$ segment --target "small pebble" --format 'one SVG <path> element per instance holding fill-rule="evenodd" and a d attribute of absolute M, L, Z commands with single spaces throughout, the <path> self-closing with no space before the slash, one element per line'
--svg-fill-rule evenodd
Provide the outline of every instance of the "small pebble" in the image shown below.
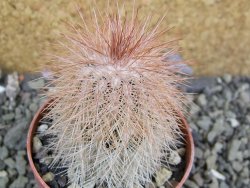
<path fill-rule="evenodd" d="M 226 179 L 225 176 L 216 170 L 215 169 L 211 169 L 211 174 L 216 178 L 224 181 Z"/>
<path fill-rule="evenodd" d="M 187 180 L 184 185 L 189 188 L 199 188 L 196 183 L 190 180 Z"/>
<path fill-rule="evenodd" d="M 4 160 L 4 162 L 8 167 L 12 169 L 15 168 L 15 162 L 12 158 L 8 158 Z"/>
<path fill-rule="evenodd" d="M 33 139 L 33 152 L 36 153 L 42 148 L 42 143 L 40 139 L 36 136 L 34 136 Z"/>
<path fill-rule="evenodd" d="M 0 94 L 4 93 L 6 89 L 4 89 L 6 88 L 0 85 Z"/>
<path fill-rule="evenodd" d="M 50 172 L 46 173 L 46 174 L 42 176 L 42 179 L 46 182 L 52 182 L 50 181 L 54 180 L 55 175 L 51 172 Z"/>
<path fill-rule="evenodd" d="M 225 74 L 223 77 L 224 81 L 228 84 L 232 81 L 232 76 L 228 74 Z"/>
<path fill-rule="evenodd" d="M 39 126 L 37 130 L 38 132 L 42 133 L 48 129 L 48 125 L 47 124 L 43 124 Z"/>
<path fill-rule="evenodd" d="M 155 179 L 156 183 L 157 186 L 161 186 L 171 178 L 172 174 L 173 173 L 169 170 L 165 168 L 162 168 L 157 172 L 156 173 Z"/>
<path fill-rule="evenodd" d="M 8 147 L 2 146 L 4 147 L 0 147 L 0 159 L 3 160 L 8 157 L 9 153 L 8 149 L 6 148 Z"/>
<path fill-rule="evenodd" d="M 9 174 L 5 171 L 4 170 L 0 171 L 0 178 L 5 177 L 9 176 L 7 175 Z"/>
<path fill-rule="evenodd" d="M 229 121 L 231 126 L 234 128 L 238 127 L 240 124 L 237 120 L 237 119 L 232 118 L 227 121 Z"/>
<path fill-rule="evenodd" d="M 193 175 L 192 179 L 197 183 L 197 185 L 201 187 L 203 185 L 204 181 L 200 173 L 195 173 L 197 174 Z"/>
<path fill-rule="evenodd" d="M 200 94 L 197 100 L 198 103 L 201 107 L 202 105 L 202 107 L 207 105 L 207 100 L 205 95 L 204 94 Z"/>
<path fill-rule="evenodd" d="M 18 178 L 13 181 L 10 185 L 9 188 L 25 188 L 27 183 L 28 183 L 28 178 L 23 176 L 18 176 Z"/>

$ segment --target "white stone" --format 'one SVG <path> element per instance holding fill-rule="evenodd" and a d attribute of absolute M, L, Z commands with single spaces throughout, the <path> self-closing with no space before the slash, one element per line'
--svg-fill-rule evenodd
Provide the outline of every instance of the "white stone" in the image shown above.
<path fill-rule="evenodd" d="M 47 124 L 43 124 L 39 126 L 37 130 L 38 132 L 42 133 L 48 129 L 48 125 Z"/>
<path fill-rule="evenodd" d="M 240 125 L 238 121 L 236 119 L 232 118 L 231 118 L 227 121 L 229 121 L 231 126 L 234 128 L 239 126 Z"/>
<path fill-rule="evenodd" d="M 211 174 L 216 178 L 224 181 L 226 179 L 224 175 L 214 169 L 211 169 Z"/>
<path fill-rule="evenodd" d="M 6 87 L 0 86 L 0 94 L 5 92 L 6 89 L 4 88 Z"/>

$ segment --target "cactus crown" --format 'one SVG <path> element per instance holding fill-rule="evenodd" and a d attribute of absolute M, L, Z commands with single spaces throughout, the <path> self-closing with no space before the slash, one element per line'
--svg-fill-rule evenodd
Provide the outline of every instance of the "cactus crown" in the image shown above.
<path fill-rule="evenodd" d="M 64 42 L 59 41 L 64 49 L 60 55 L 56 56 L 49 68 L 52 72 L 52 78 L 49 83 L 46 96 L 54 100 L 48 107 L 49 112 L 44 116 L 53 120 L 51 127 L 46 131 L 44 135 L 53 135 L 47 149 L 54 151 L 53 165 L 58 163 L 62 166 L 67 168 L 69 179 L 83 188 L 104 184 L 109 188 L 114 187 L 142 187 L 146 182 L 150 182 L 152 176 L 161 165 L 163 158 L 168 165 L 168 159 L 164 156 L 175 147 L 181 134 L 179 127 L 179 117 L 177 112 L 181 112 L 186 99 L 176 86 L 184 81 L 176 63 L 163 58 L 172 54 L 175 48 L 174 41 L 161 42 L 161 37 L 168 30 L 159 30 L 160 19 L 153 28 L 149 27 L 149 19 L 139 20 L 135 10 L 130 18 L 123 18 L 118 10 L 116 14 L 108 14 L 100 19 L 95 14 L 92 25 L 88 26 L 82 18 L 83 24 L 71 26 L 70 32 L 64 35 Z"/>

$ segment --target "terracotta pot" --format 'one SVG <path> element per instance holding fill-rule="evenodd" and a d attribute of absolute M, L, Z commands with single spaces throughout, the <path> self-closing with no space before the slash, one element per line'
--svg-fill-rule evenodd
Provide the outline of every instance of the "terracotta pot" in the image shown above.
<path fill-rule="evenodd" d="M 40 120 L 42 119 L 44 111 L 44 109 L 48 106 L 49 102 L 47 102 L 41 107 L 35 115 L 33 119 L 29 128 L 27 140 L 27 153 L 30 166 L 36 180 L 41 188 L 49 188 L 49 186 L 45 183 L 35 167 L 34 162 L 32 156 L 32 140 L 33 136 L 35 133 Z M 184 133 L 184 137 L 186 141 L 186 148 L 185 159 L 186 163 L 185 172 L 180 182 L 179 181 L 175 187 L 177 188 L 181 188 L 187 179 L 191 170 L 193 162 L 194 154 L 194 145 L 192 135 L 190 131 L 190 129 L 186 121 L 182 115 L 180 115 L 183 125 L 181 128 L 182 132 Z"/>

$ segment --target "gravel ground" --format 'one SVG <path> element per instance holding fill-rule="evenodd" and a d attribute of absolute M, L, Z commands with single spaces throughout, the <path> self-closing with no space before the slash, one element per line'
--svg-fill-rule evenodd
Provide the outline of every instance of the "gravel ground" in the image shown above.
<path fill-rule="evenodd" d="M 189 179 L 184 186 L 186 188 L 235 188 L 245 188 L 249 187 L 250 181 L 250 145 L 248 144 L 250 140 L 250 78 L 234 77 L 226 75 L 220 78 L 213 78 L 205 77 L 191 81 L 191 87 L 185 89 L 189 92 L 198 93 L 192 96 L 194 103 L 190 109 L 189 123 L 192 129 L 196 148 L 194 165 Z M 29 81 L 37 77 L 27 75 L 23 76 L 19 76 L 15 73 L 3 76 L 0 70 L 0 188 L 27 188 L 36 187 L 31 171 L 29 170 L 25 148 L 26 137 L 29 124 L 34 114 L 38 108 L 43 102 L 37 95 L 37 90 L 44 85 L 44 80 Z"/>

